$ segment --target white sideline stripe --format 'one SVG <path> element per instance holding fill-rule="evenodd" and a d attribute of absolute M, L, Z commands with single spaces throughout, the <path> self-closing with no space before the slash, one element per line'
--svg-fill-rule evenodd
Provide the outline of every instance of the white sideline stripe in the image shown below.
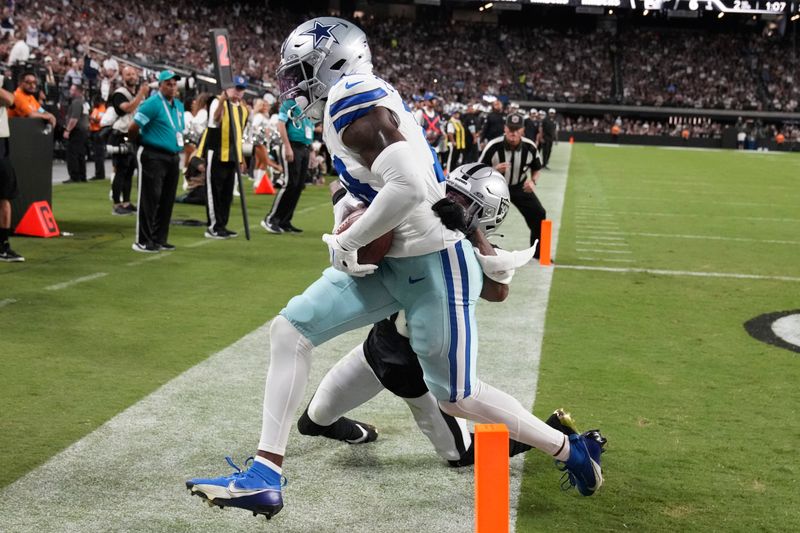
<path fill-rule="evenodd" d="M 558 268 L 574 270 L 581 270 L 600 271 L 618 273 L 645 273 L 657 275 L 672 276 L 703 277 L 758 280 L 800 282 L 800 277 L 776 276 L 736 273 L 709 272 L 693 271 L 683 271 L 659 269 L 637 268 L 624 268 L 602 267 L 579 265 L 556 264 Z M 581 259 L 589 259 L 587 258 L 578 258 Z"/>
<path fill-rule="evenodd" d="M 149 256 L 139 260 L 126 263 L 126 266 L 137 266 L 149 262 L 157 261 L 162 259 L 165 257 L 169 256 L 169 252 L 160 252 L 156 254 L 149 255 Z"/>
<path fill-rule="evenodd" d="M 580 252 L 582 253 L 586 252 L 590 253 L 594 252 L 597 253 L 620 254 L 631 254 L 631 251 L 623 250 L 612 250 L 590 249 L 576 249 L 576 252 Z"/>
<path fill-rule="evenodd" d="M 10 298 L 6 299 L 0 300 L 0 308 L 13 304 L 17 302 L 17 300 L 12 298 Z"/>
<path fill-rule="evenodd" d="M 360 447 L 300 436 L 293 427 L 284 471 L 289 480 L 285 495 L 286 506 L 267 528 L 249 513 L 236 509 L 210 509 L 186 491 L 182 483 L 191 476 L 229 474 L 224 455 L 231 455 L 240 463 L 253 452 L 259 436 L 264 380 L 269 353 L 268 323 L 167 383 L 7 487 L 0 489 L 0 530 L 19 533 L 110 531 L 118 532 L 233 531 L 279 529 L 281 533 L 335 532 L 352 531 L 355 524 L 364 524 L 374 533 L 467 531 L 473 529 L 473 469 L 449 469 L 418 429 L 405 403 L 390 394 L 383 393 L 353 412 L 353 418 L 376 423 L 381 431 L 377 442 Z M 527 407 L 533 404 L 549 290 L 554 268 L 534 266 L 518 270 L 508 300 L 502 304 L 480 303 L 480 349 L 488 358 L 480 368 L 482 380 L 501 387 Z M 571 145 L 554 146 L 551 166 L 555 175 L 560 171 L 564 179 L 547 180 L 536 192 L 554 220 L 553 242 L 556 247 Z M 326 371 L 353 347 L 365 339 L 366 329 L 345 334 L 315 349 L 310 382 L 306 390 L 306 402 Z M 502 244 L 507 249 L 527 248 L 529 232 L 517 210 L 508 214 Z M 515 524 L 523 456 L 511 459 L 510 524 Z M 554 469 L 538 471 L 557 493 L 560 473 Z M 498 346 L 504 346 L 503 364 L 495 364 Z M 509 331 L 509 316 L 524 322 Z"/>
<path fill-rule="evenodd" d="M 578 257 L 579 260 L 588 261 L 611 262 L 635 262 L 634 260 L 630 259 L 603 258 L 589 257 Z"/>
<path fill-rule="evenodd" d="M 48 286 L 44 288 L 44 290 L 53 291 L 61 290 L 81 283 L 90 281 L 104 277 L 108 275 L 108 273 L 103 272 L 100 272 L 77 278 L 60 283 Z"/>

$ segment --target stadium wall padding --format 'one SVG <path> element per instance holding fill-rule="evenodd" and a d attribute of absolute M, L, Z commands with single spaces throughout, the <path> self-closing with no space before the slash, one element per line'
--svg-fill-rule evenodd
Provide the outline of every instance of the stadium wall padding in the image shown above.
<path fill-rule="evenodd" d="M 11 229 L 15 228 L 31 204 L 37 201 L 47 201 L 55 213 L 55 208 L 52 204 L 53 129 L 45 127 L 45 122 L 39 119 L 14 118 L 9 120 L 11 138 L 10 143 L 11 161 L 17 177 L 19 191 L 19 195 L 12 203 L 12 220 Z"/>

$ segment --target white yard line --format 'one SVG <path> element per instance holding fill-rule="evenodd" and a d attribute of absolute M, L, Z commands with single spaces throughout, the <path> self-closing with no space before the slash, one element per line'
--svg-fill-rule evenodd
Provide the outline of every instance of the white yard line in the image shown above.
<path fill-rule="evenodd" d="M 0 300 L 0 308 L 16 303 L 18 300 L 12 298 L 8 298 L 6 299 Z"/>
<path fill-rule="evenodd" d="M 612 262 L 635 262 L 635 260 L 629 259 L 606 258 L 592 257 L 578 257 L 579 260 L 586 261 Z"/>
<path fill-rule="evenodd" d="M 800 282 L 800 277 L 759 275 L 755 274 L 712 272 L 668 270 L 664 269 L 634 268 L 624 268 L 602 267 L 582 265 L 573 265 L 557 264 L 558 269 L 597 271 L 628 274 L 631 273 L 642 273 L 669 276 L 704 277 L 721 278 L 777 281 Z M 578 258 L 580 259 L 589 260 L 589 258 Z"/>
<path fill-rule="evenodd" d="M 90 281 L 104 277 L 108 275 L 108 273 L 103 272 L 100 272 L 77 278 L 60 283 L 44 287 L 44 290 L 55 291 L 65 289 L 73 286 L 78 284 Z"/>
<path fill-rule="evenodd" d="M 590 249 L 576 249 L 576 252 L 585 253 L 597 253 L 620 254 L 631 254 L 631 251 L 623 250 L 612 250 Z"/>
<path fill-rule="evenodd" d="M 205 239 L 197 241 L 183 246 L 186 248 L 195 248 L 203 246 L 208 244 L 214 241 L 214 239 Z"/>
<path fill-rule="evenodd" d="M 149 255 L 145 258 L 127 263 L 126 262 L 126 266 L 136 266 L 150 262 L 157 261 L 169 256 L 169 252 L 158 252 L 160 253 Z"/>
<path fill-rule="evenodd" d="M 167 383 L 0 492 L 1 529 L 18 533 L 109 531 L 118 532 L 235 531 L 276 529 L 283 533 L 336 532 L 366 529 L 374 533 L 467 531 L 473 529 L 473 469 L 449 469 L 417 428 L 404 402 L 385 392 L 352 413 L 354 418 L 375 423 L 380 429 L 380 438 L 373 444 L 357 446 L 300 436 L 292 429 L 284 472 L 289 480 L 285 493 L 286 508 L 267 525 L 240 509 L 210 509 L 183 488 L 185 478 L 202 475 L 219 475 L 231 472 L 223 457 L 230 454 L 240 463 L 255 451 L 260 426 L 264 379 L 269 356 L 268 324 L 263 326 Z M 508 300 L 502 304 L 481 303 L 478 310 L 482 359 L 481 378 L 513 395 L 528 407 L 534 403 L 545 318 L 554 268 L 533 266 L 518 270 Z M 553 222 L 553 243 L 556 247 L 571 147 L 565 144 L 554 148 L 550 172 L 537 191 Z M 341 336 L 315 349 L 311 379 L 305 395 L 307 400 L 328 368 L 367 335 L 365 329 Z M 521 216 L 513 209 L 504 226 L 503 246 L 510 249 L 526 248 L 529 234 Z M 523 456 L 511 460 L 511 525 L 515 524 Z M 554 469 L 537 471 L 532 475 L 545 476 L 557 493 L 560 474 Z M 509 330 L 509 316 L 519 322 Z"/>
<path fill-rule="evenodd" d="M 700 202 L 706 205 L 727 205 L 734 206 L 757 207 L 768 207 L 772 208 L 777 207 L 792 207 L 785 204 L 746 202 L 710 201 L 706 199 L 692 198 L 687 199 L 682 199 L 681 202 Z M 663 197 L 643 196 L 608 196 L 608 198 L 619 200 L 647 201 L 660 202 L 664 201 Z"/>
<path fill-rule="evenodd" d="M 582 232 L 575 237 L 579 239 L 583 238 L 587 239 L 600 240 L 621 241 L 626 240 L 622 237 L 610 236 L 606 233 L 598 232 L 592 232 L 591 234 Z"/>
<path fill-rule="evenodd" d="M 576 241 L 575 245 L 588 246 L 602 246 L 623 247 L 628 247 L 627 243 L 612 242 L 602 241 L 592 241 L 590 238 L 582 241 Z"/>
<path fill-rule="evenodd" d="M 800 245 L 800 241 L 750 238 L 740 237 L 729 237 L 709 235 L 674 234 L 653 233 L 641 232 L 625 232 L 619 231 L 619 235 L 665 238 L 696 239 L 699 240 L 715 240 L 741 242 L 749 242 L 773 244 L 777 244 Z"/>
<path fill-rule="evenodd" d="M 698 217 L 707 218 L 711 217 L 716 218 L 725 218 L 741 220 L 763 221 L 776 222 L 793 222 L 800 223 L 800 218 L 774 217 L 757 217 L 719 214 L 705 213 L 677 213 L 626 211 L 616 211 L 615 213 L 619 215 L 632 215 L 641 216 L 664 217 L 689 217 L 696 218 Z"/>

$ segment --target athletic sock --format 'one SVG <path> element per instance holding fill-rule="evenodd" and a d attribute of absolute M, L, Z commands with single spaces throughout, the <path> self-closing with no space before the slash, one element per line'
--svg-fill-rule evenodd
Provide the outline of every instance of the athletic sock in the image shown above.
<path fill-rule="evenodd" d="M 279 475 L 282 474 L 282 468 L 276 465 L 276 464 L 269 460 L 260 456 L 255 456 L 254 461 L 262 464 L 266 466 L 272 470 L 278 473 Z"/>
<path fill-rule="evenodd" d="M 8 243 L 10 232 L 10 228 L 0 228 L 0 245 L 4 245 Z"/>
<path fill-rule="evenodd" d="M 332 439 L 341 441 L 350 440 L 357 440 L 363 437 L 363 433 L 355 421 L 342 416 L 329 426 L 323 426 L 316 423 L 308 416 L 308 408 L 298 420 L 298 429 L 301 434 L 309 436 L 323 436 Z"/>

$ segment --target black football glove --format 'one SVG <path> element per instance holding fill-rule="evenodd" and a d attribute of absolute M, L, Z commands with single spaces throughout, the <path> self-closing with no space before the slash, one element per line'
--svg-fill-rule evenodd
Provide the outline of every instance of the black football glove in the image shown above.
<path fill-rule="evenodd" d="M 471 235 L 478 227 L 478 217 L 473 217 L 469 224 L 466 219 L 466 213 L 463 207 L 449 198 L 445 198 L 433 204 L 432 209 L 442 221 L 443 225 L 451 230 L 460 231 L 467 236 Z"/>

